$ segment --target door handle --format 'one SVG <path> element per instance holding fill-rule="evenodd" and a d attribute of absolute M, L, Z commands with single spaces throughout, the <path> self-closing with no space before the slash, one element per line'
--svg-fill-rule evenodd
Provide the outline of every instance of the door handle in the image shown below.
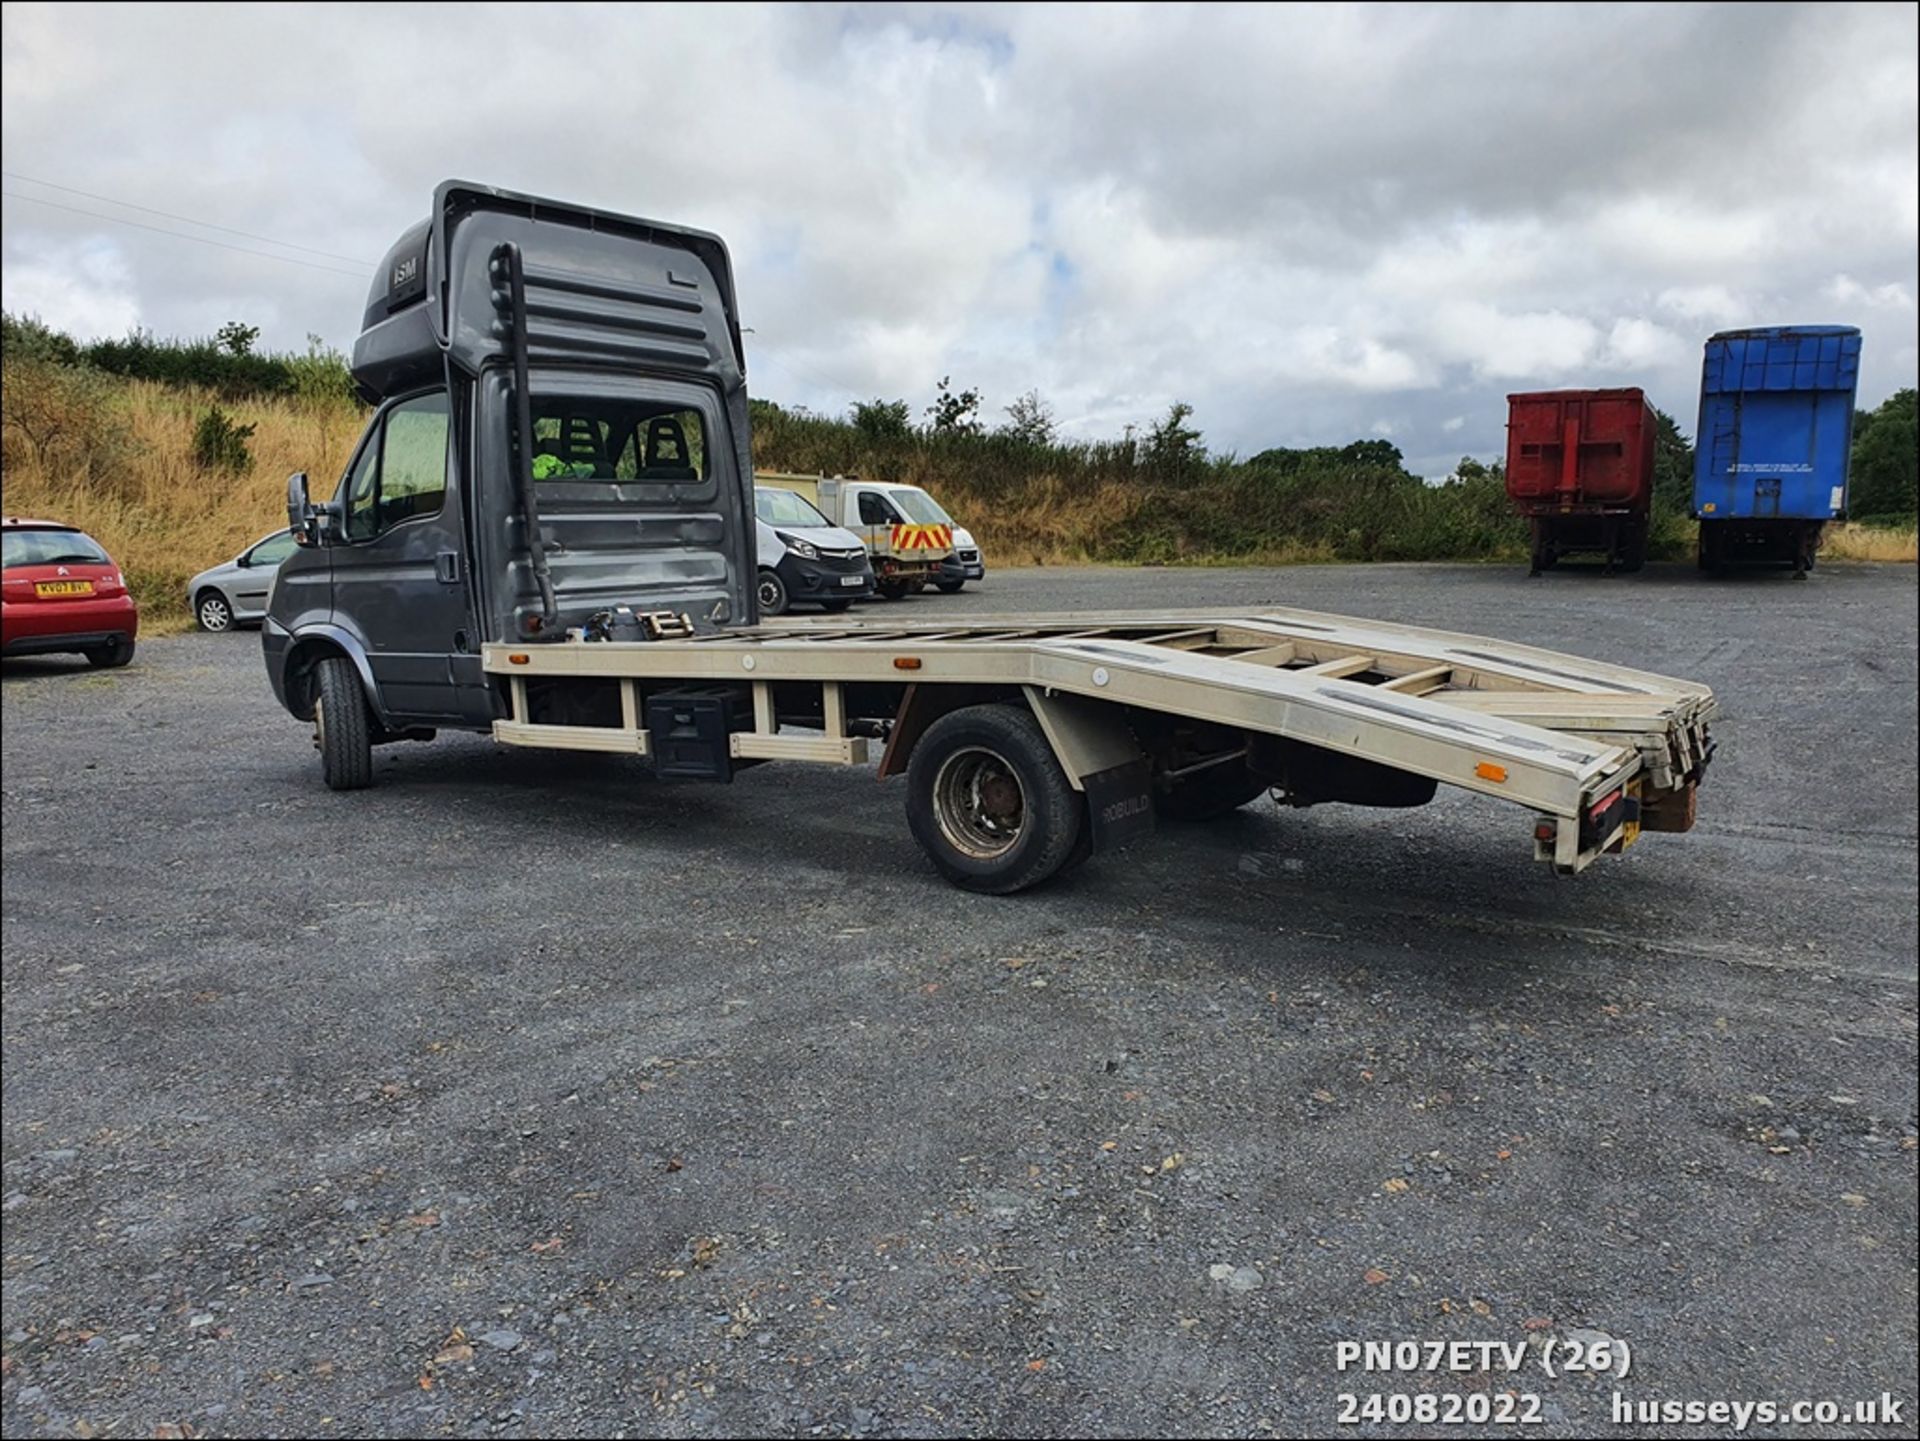
<path fill-rule="evenodd" d="M 436 576 L 442 583 L 457 584 L 459 579 L 459 565 L 457 552 L 443 551 L 436 554 Z"/>

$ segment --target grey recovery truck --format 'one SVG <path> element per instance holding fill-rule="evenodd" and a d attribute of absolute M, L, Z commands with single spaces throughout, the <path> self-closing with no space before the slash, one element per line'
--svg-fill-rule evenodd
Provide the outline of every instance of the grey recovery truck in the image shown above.
<path fill-rule="evenodd" d="M 313 725 L 326 784 L 342 790 L 370 784 L 373 746 L 454 728 L 490 734 L 502 743 L 649 757 L 660 777 L 728 782 L 739 768 L 780 760 L 877 766 L 881 778 L 905 774 L 909 826 L 939 871 L 969 890 L 1016 892 L 1154 828 L 1157 819 L 1205 820 L 1269 793 L 1286 804 L 1420 805 L 1444 783 L 1519 805 L 1538 858 L 1568 874 L 1652 831 L 1690 828 L 1716 702 L 1704 686 L 1491 639 L 1290 610 L 1003 616 L 911 623 L 761 622 L 756 610 L 754 510 L 744 355 L 728 251 L 713 234 L 450 181 L 438 187 L 431 215 L 394 245 L 373 285 L 353 359 L 355 382 L 376 411 L 331 499 L 312 500 L 304 474 L 289 480 L 289 523 L 298 545 L 277 576 L 262 637 L 267 673 L 285 709 Z"/>

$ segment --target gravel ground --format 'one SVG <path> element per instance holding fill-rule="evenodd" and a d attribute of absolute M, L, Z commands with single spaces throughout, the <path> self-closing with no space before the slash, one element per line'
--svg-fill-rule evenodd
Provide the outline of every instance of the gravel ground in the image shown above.
<path fill-rule="evenodd" d="M 1416 812 L 1256 810 L 1170 835 L 1023 898 L 975 898 L 940 884 L 906 836 L 900 783 L 799 766 L 757 768 L 726 788 L 659 785 L 634 761 L 515 752 L 471 736 L 381 750 L 372 791 L 326 793 L 305 730 L 273 707 L 252 634 L 155 640 L 120 674 L 50 660 L 4 667 L 4 1427 L 7 1435 L 1334 1433 L 1340 1392 L 1539 1393 L 1542 1435 L 1592 1435 L 1617 1388 L 1628 1399 L 1902 1399 L 1911 1435 L 1916 1397 L 1916 583 L 1911 567 L 1705 581 L 1673 568 L 1632 579 L 1469 567 L 1373 567 L 1270 571 L 1036 571 L 993 575 L 981 592 L 907 602 L 912 615 L 1271 601 L 1487 632 L 1709 681 L 1728 710 L 1695 833 L 1658 836 L 1570 881 L 1534 866 L 1523 813 L 1456 794 Z M 1335 1368 L 1342 1339 L 1559 1341 L 1595 1330 L 1631 1343 L 1631 1376 L 1367 1375 Z M 1844 1435 L 1856 1428 L 1755 1426 L 1751 1434 Z"/>

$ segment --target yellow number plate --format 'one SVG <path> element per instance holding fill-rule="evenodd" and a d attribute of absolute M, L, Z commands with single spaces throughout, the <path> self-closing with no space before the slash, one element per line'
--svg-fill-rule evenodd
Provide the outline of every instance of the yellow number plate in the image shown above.
<path fill-rule="evenodd" d="M 64 596 L 89 595 L 94 593 L 93 583 L 88 580 L 69 580 L 36 582 L 35 589 L 37 596 L 43 598 Z"/>

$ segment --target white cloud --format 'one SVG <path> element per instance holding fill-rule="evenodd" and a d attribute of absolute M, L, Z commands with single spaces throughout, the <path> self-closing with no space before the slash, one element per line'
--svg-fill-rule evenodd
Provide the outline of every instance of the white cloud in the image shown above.
<path fill-rule="evenodd" d="M 831 412 L 872 394 L 926 404 L 940 375 L 983 390 L 988 414 L 1037 386 L 1073 435 L 1111 435 L 1190 400 L 1210 443 L 1249 452 L 1275 444 L 1343 443 L 1390 416 L 1394 440 L 1426 474 L 1498 449 L 1509 388 L 1640 383 L 1673 415 L 1691 416 L 1703 335 L 1732 325 L 1836 319 L 1864 328 L 1863 403 L 1915 381 L 1916 224 L 1920 224 L 1920 31 L 1913 6 L 1512 8 L 1493 26 L 1473 8 L 861 6 L 542 7 L 537 24 L 455 26 L 433 9 L 19 4 L 0 13 L 0 144 L 6 170 L 326 251 L 263 259 L 9 198 L 4 213 L 6 303 L 82 331 L 206 334 L 231 317 L 263 325 L 266 343 L 294 348 L 309 330 L 350 345 L 372 263 L 450 174 L 714 228 L 733 245 L 757 391 Z M 192 227 L 9 179 L 7 189 L 173 230 Z M 1595 83 L 1594 55 L 1633 54 Z M 619 83 L 577 81 L 584 56 Z"/>

